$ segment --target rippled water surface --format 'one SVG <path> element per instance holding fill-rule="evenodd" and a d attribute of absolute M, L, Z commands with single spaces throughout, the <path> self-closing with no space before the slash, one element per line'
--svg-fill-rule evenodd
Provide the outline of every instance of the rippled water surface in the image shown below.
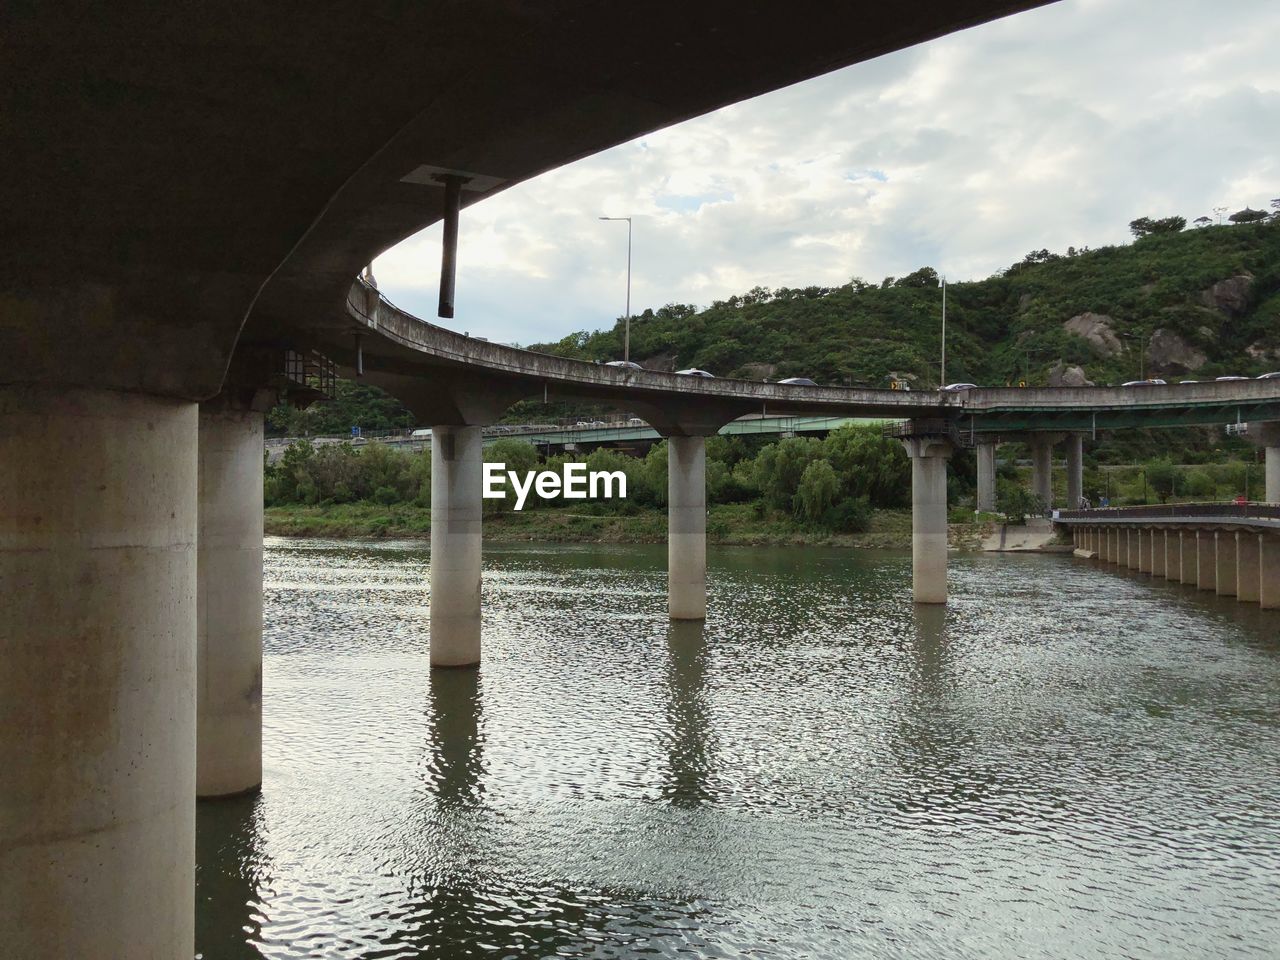
<path fill-rule="evenodd" d="M 259 798 L 199 805 L 198 946 L 204 957 L 748 957 L 753 958 L 1276 957 L 1280 921 L 1280 614 L 1065 557 L 953 557 L 951 606 L 913 609 L 908 558 L 899 554 L 788 549 L 713 549 L 708 625 L 669 625 L 665 615 L 665 547 L 487 546 L 483 670 L 432 672 L 427 668 L 427 554 L 423 545 L 269 541 L 267 545 L 264 782 Z"/>

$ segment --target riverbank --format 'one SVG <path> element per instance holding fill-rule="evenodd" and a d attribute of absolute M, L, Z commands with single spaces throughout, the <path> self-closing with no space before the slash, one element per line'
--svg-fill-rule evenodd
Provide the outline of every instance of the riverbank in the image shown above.
<path fill-rule="evenodd" d="M 855 534 L 836 534 L 806 528 L 785 514 L 759 511 L 753 504 L 715 504 L 709 510 L 707 530 L 709 544 L 749 546 L 781 545 L 846 547 L 872 549 L 911 547 L 911 510 L 873 510 L 869 531 Z M 500 542 L 534 541 L 622 543 L 663 543 L 667 535 L 667 515 L 664 508 L 640 508 L 629 514 L 593 513 L 589 504 L 569 507 L 546 507 L 518 512 L 507 511 L 484 516 L 485 540 Z M 430 536 L 430 509 L 410 504 L 381 505 L 364 502 L 322 506 L 284 505 L 265 509 L 265 531 L 268 535 L 337 538 L 425 538 Z"/>

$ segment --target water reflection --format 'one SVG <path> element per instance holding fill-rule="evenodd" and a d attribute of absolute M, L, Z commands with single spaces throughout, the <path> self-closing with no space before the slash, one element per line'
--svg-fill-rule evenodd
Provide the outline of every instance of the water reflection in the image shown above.
<path fill-rule="evenodd" d="M 429 726 L 431 739 L 429 764 L 427 769 L 428 793 L 441 809 L 467 809 L 479 806 L 484 796 L 484 744 L 482 714 L 482 679 L 479 670 L 462 669 L 458 670 L 433 670 L 430 675 Z"/>
<path fill-rule="evenodd" d="M 264 919 L 259 886 L 267 881 L 268 863 L 261 849 L 262 827 L 261 796 L 254 795 L 200 802 L 197 821 L 196 942 L 197 956 L 208 960 L 257 960 L 261 953 L 251 944 L 258 939 Z"/>
<path fill-rule="evenodd" d="M 667 754 L 660 795 L 675 807 L 696 807 L 711 800 L 713 795 L 707 780 L 712 775 L 714 757 L 707 689 L 708 657 L 705 624 L 698 621 L 671 621 L 667 632 L 666 705 L 667 732 L 664 738 Z"/>

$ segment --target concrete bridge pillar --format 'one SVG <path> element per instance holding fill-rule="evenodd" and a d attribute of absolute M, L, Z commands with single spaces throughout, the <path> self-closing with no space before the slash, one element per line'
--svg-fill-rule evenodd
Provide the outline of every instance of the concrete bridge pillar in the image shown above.
<path fill-rule="evenodd" d="M 1236 549 L 1237 599 L 1242 602 L 1260 602 L 1260 535 L 1249 531 L 1237 531 L 1235 535 L 1236 539 Z"/>
<path fill-rule="evenodd" d="M 1183 584 L 1198 585 L 1198 578 L 1199 562 L 1198 555 L 1200 543 L 1196 531 L 1186 530 L 1180 530 L 1179 535 L 1181 559 L 1180 564 L 1180 579 Z"/>
<path fill-rule="evenodd" d="M 1197 587 L 1202 590 L 1216 591 L 1217 564 L 1216 559 L 1216 539 L 1214 531 L 1197 531 Z"/>
<path fill-rule="evenodd" d="M 1177 581 L 1181 579 L 1181 555 L 1182 549 L 1180 532 L 1175 530 L 1165 530 L 1165 547 L 1164 576 L 1166 580 Z"/>
<path fill-rule="evenodd" d="M 913 598 L 916 603 L 945 603 L 947 599 L 947 486 L 946 462 L 954 450 L 948 440 L 934 437 L 912 437 L 903 439 L 912 463 L 913 577 Z"/>
<path fill-rule="evenodd" d="M 705 436 L 671 436 L 668 440 L 668 545 L 669 617 L 673 620 L 704 620 L 706 616 L 706 525 Z"/>
<path fill-rule="evenodd" d="M 1067 435 L 1066 444 L 1066 505 L 1068 509 L 1078 509 L 1083 493 L 1083 438 L 1081 434 L 1076 433 Z"/>
<path fill-rule="evenodd" d="M 432 446 L 430 588 L 430 662 L 432 667 L 470 667 L 479 665 L 481 652 L 482 473 L 482 442 L 480 426 L 434 426 Z"/>
<path fill-rule="evenodd" d="M 1259 560 L 1260 594 L 1259 601 L 1262 608 L 1271 609 L 1280 609 L 1280 538 L 1259 534 Z"/>
<path fill-rule="evenodd" d="M 1153 577 L 1165 578 L 1166 574 L 1167 552 L 1167 531 L 1158 528 L 1149 530 L 1150 544 L 1149 560 L 1150 562 L 1149 571 Z"/>
<path fill-rule="evenodd" d="M 1040 498 L 1046 511 L 1053 507 L 1052 463 L 1053 448 L 1056 437 L 1052 435 L 1034 434 L 1029 442 L 1032 462 L 1032 492 Z"/>
<path fill-rule="evenodd" d="M 1140 568 L 1140 555 L 1141 543 L 1139 530 L 1131 526 L 1124 529 L 1125 540 L 1125 564 L 1129 569 L 1136 570 Z"/>
<path fill-rule="evenodd" d="M 1154 531 L 1147 528 L 1136 528 L 1135 532 L 1138 543 L 1138 568 L 1139 572 L 1151 574 L 1153 567 Z"/>
<path fill-rule="evenodd" d="M 1265 498 L 1267 503 L 1280 503 L 1280 444 L 1265 447 Z"/>
<path fill-rule="evenodd" d="M 197 593 L 197 793 L 199 797 L 225 796 L 257 789 L 261 782 L 262 703 L 263 549 L 263 413 L 221 405 L 201 405 L 199 417 Z"/>
<path fill-rule="evenodd" d="M 977 444 L 977 498 L 976 507 L 978 511 L 991 513 L 996 511 L 996 460 L 997 444 L 993 442 Z"/>
<path fill-rule="evenodd" d="M 1235 532 L 1219 530 L 1214 532 L 1215 550 L 1215 588 L 1218 596 L 1237 596 L 1237 548 Z"/>
<path fill-rule="evenodd" d="M 0 726 L 0 928 L 6 957 L 192 957 L 194 950 L 194 889 L 196 736 L 197 404 L 107 390 L 0 386 Z"/>

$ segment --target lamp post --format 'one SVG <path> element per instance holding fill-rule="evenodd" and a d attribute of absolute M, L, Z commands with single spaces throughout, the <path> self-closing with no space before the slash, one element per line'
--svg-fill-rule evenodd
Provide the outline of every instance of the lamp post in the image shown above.
<path fill-rule="evenodd" d="M 626 300 L 626 311 L 624 321 L 624 361 L 629 361 L 630 298 L 631 271 L 632 231 L 632 217 L 606 217 L 602 216 L 598 218 L 603 221 L 625 221 L 628 226 L 627 269 Z"/>

